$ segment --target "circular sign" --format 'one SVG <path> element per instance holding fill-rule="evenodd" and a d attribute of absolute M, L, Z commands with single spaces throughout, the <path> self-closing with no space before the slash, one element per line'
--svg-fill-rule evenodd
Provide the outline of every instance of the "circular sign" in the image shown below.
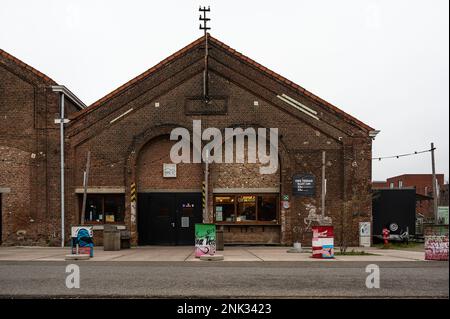
<path fill-rule="evenodd" d="M 391 223 L 389 226 L 390 230 L 393 232 L 397 231 L 398 229 L 398 225 L 395 223 Z"/>

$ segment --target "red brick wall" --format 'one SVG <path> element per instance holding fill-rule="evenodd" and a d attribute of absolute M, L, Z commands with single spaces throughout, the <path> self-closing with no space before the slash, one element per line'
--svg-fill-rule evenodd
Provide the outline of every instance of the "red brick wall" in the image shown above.
<path fill-rule="evenodd" d="M 393 177 L 387 179 L 388 188 L 391 183 L 394 183 L 394 187 L 397 188 L 399 187 L 399 181 L 403 181 L 403 187 L 415 187 L 417 193 L 428 196 L 432 196 L 432 174 L 412 174 L 408 175 L 404 175 Z M 436 174 L 436 178 L 440 188 L 444 185 L 444 174 Z"/>
<path fill-rule="evenodd" d="M 9 188 L 11 192 L 2 194 L 2 244 L 20 244 L 24 245 L 41 244 L 57 244 L 60 236 L 59 168 L 59 126 L 53 123 L 59 112 L 59 102 L 58 95 L 52 92 L 50 86 L 56 83 L 12 57 L 2 51 L 0 55 L 0 188 Z M 67 110 L 68 114 L 75 112 L 76 108 L 72 103 L 67 102 Z"/>
<path fill-rule="evenodd" d="M 332 216 L 337 236 L 336 243 L 344 236 L 348 243 L 358 244 L 358 221 L 371 221 L 371 140 L 365 132 L 351 125 L 326 108 L 272 80 L 214 47 L 211 60 L 210 84 L 211 95 L 226 96 L 228 108 L 226 115 L 186 115 L 185 110 L 186 97 L 200 94 L 202 90 L 202 50 L 193 50 L 142 81 L 138 82 L 123 93 L 112 99 L 108 100 L 94 111 L 84 113 L 71 122 L 69 132 L 71 148 L 70 169 L 72 173 L 70 194 L 75 186 L 80 186 L 86 151 L 91 149 L 94 165 L 91 185 L 126 186 L 126 219 L 135 240 L 138 235 L 136 226 L 132 223 L 129 199 L 129 187 L 132 181 L 137 181 L 140 187 L 177 187 L 198 185 L 201 180 L 200 168 L 193 175 L 192 181 L 165 180 L 161 178 L 162 160 L 148 169 L 143 163 L 168 155 L 169 145 L 148 143 L 159 136 L 168 134 L 173 127 L 192 128 L 192 120 L 201 119 L 203 128 L 216 127 L 222 130 L 227 127 L 253 127 L 278 128 L 280 135 L 280 155 L 281 167 L 279 175 L 261 177 L 245 165 L 220 166 L 219 171 L 212 164 L 211 173 L 212 185 L 228 187 L 264 187 L 280 185 L 281 193 L 290 195 L 292 207 L 281 211 L 281 224 L 277 230 L 279 235 L 263 234 L 262 242 L 278 241 L 289 245 L 294 240 L 303 240 L 305 245 L 310 243 L 304 219 L 311 213 L 320 213 L 320 182 L 322 149 L 327 151 L 327 177 L 328 181 L 327 214 Z M 292 197 L 292 176 L 297 173 L 314 173 L 318 181 L 316 197 Z M 321 122 L 312 119 L 276 98 L 275 93 L 285 93 L 318 111 Z M 226 234 L 227 241 L 241 241 L 243 235 L 253 242 L 256 231 L 246 234 L 238 231 L 239 235 Z M 209 217 L 212 217 L 212 192 L 209 196 Z M 111 121 L 131 109 L 130 113 L 113 123 Z M 74 198 L 72 210 L 76 210 Z M 253 101 L 258 101 L 259 105 L 255 106 Z"/>
<path fill-rule="evenodd" d="M 279 184 L 281 194 L 290 195 L 290 208 L 280 210 L 280 225 L 262 233 L 261 228 L 234 229 L 226 234 L 227 241 L 274 242 L 290 244 L 295 240 L 302 240 L 305 245 L 310 244 L 310 230 L 306 228 L 305 219 L 311 214 L 320 212 L 321 151 L 327 150 L 326 172 L 328 181 L 326 214 L 332 217 L 336 233 L 336 245 L 342 238 L 349 244 L 357 244 L 358 221 L 371 221 L 371 141 L 366 130 L 352 124 L 330 108 L 260 71 L 217 46 L 212 45 L 210 64 L 210 95 L 226 97 L 228 107 L 226 114 L 206 115 L 190 115 L 185 112 L 186 98 L 202 93 L 203 52 L 196 47 L 130 87 L 121 94 L 104 102 L 100 107 L 73 117 L 67 128 L 66 143 L 66 234 L 71 224 L 78 224 L 78 199 L 74 189 L 81 186 L 87 151 L 91 150 L 91 170 L 89 186 L 126 187 L 126 225 L 131 229 L 134 243 L 138 235 L 130 204 L 130 184 L 136 181 L 139 187 L 190 188 L 200 184 L 203 176 L 203 165 L 179 166 L 180 178 L 176 180 L 161 179 L 162 162 L 170 145 L 157 138 L 169 134 L 172 128 L 181 126 L 191 129 L 193 119 L 201 119 L 203 128 L 216 127 L 222 130 L 227 127 L 279 128 L 280 138 L 280 172 L 273 176 L 255 176 L 254 168 L 234 164 L 232 170 L 225 166 L 211 172 L 213 184 L 227 187 L 249 185 L 260 187 Z M 44 83 L 13 64 L 7 62 L 8 68 L 0 68 L 0 110 L 26 121 L 18 130 L 8 121 L 3 121 L 0 136 L 1 158 L 12 152 L 33 163 L 26 171 L 17 167 L 17 172 L 7 166 L 0 166 L 0 187 L 10 187 L 12 175 L 16 176 L 17 186 L 12 185 L 10 194 L 3 194 L 3 239 L 13 243 L 40 243 L 59 244 L 59 129 L 52 121 L 59 112 L 57 95 L 48 90 L 49 83 Z M 313 173 L 317 179 L 316 197 L 292 197 L 292 176 L 299 173 Z M 316 111 L 321 120 L 317 121 L 278 99 L 276 95 L 285 93 Z M 12 69 L 26 78 L 15 79 L 10 73 Z M 209 217 L 212 217 L 212 192 L 209 196 Z M 112 121 L 129 109 L 130 113 L 118 120 Z M 16 234 L 21 228 L 27 231 L 25 236 Z M 35 215 L 33 224 L 28 220 L 30 212 Z M 30 198 L 17 198 L 18 194 L 29 194 Z M 31 153 L 37 154 L 36 158 L 31 160 Z"/>
<path fill-rule="evenodd" d="M 204 178 L 202 164 L 193 164 L 181 163 L 177 164 L 177 178 L 167 178 L 163 177 L 163 163 L 172 163 L 170 159 L 170 150 L 175 142 L 170 140 L 168 136 L 162 136 L 151 141 L 143 148 L 139 154 L 137 165 L 137 180 L 138 192 L 150 192 L 153 190 L 184 189 L 201 191 L 202 186 L 202 182 Z"/>

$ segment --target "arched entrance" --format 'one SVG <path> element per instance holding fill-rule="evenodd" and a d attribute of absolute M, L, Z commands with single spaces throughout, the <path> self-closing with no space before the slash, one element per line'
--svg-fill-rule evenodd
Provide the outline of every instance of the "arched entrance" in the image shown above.
<path fill-rule="evenodd" d="M 194 245 L 194 224 L 202 222 L 202 214 L 201 191 L 203 172 L 201 164 L 181 164 L 173 165 L 170 159 L 170 150 L 175 141 L 170 141 L 169 136 L 165 135 L 150 140 L 140 151 L 136 163 L 138 195 L 137 215 L 138 245 Z"/>

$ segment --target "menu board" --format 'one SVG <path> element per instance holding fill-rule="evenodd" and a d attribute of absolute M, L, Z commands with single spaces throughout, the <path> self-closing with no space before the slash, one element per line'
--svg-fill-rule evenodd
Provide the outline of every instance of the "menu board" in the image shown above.
<path fill-rule="evenodd" d="M 293 176 L 292 184 L 293 182 L 293 195 L 298 196 L 315 196 L 315 192 L 316 184 L 314 175 L 310 174 L 297 174 Z"/>

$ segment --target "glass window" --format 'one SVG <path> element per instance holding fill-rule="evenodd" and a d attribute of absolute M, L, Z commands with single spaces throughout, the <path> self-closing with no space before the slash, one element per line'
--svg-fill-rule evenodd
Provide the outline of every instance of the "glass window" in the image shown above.
<path fill-rule="evenodd" d="M 103 221 L 102 206 L 102 198 L 99 196 L 91 195 L 87 195 L 86 204 L 85 217 L 85 221 L 88 222 L 101 222 Z"/>
<path fill-rule="evenodd" d="M 244 194 L 246 195 L 234 194 L 230 195 L 214 195 L 214 208 L 215 222 L 234 223 L 234 222 L 239 223 L 252 222 L 257 223 L 261 222 L 266 223 L 277 223 L 278 219 L 278 194 Z"/>
<path fill-rule="evenodd" d="M 237 213 L 236 220 L 237 222 L 252 221 L 256 220 L 256 196 L 250 195 L 239 195 L 241 196 L 237 196 Z"/>
<path fill-rule="evenodd" d="M 88 194 L 86 199 L 85 222 L 90 223 L 109 223 L 124 222 L 125 200 L 124 195 L 114 194 Z M 81 214 L 83 196 L 81 194 L 80 199 L 80 212 Z"/>
<path fill-rule="evenodd" d="M 104 216 L 106 222 L 112 222 L 110 223 L 119 222 L 123 222 L 124 214 L 124 202 L 123 204 L 124 197 L 122 196 L 111 196 L 105 195 L 104 198 Z"/>
<path fill-rule="evenodd" d="M 277 220 L 277 196 L 275 195 L 262 195 L 258 196 L 258 221 L 272 221 L 276 222 Z"/>
<path fill-rule="evenodd" d="M 216 196 L 215 199 L 215 217 L 216 221 L 220 221 L 233 222 L 236 220 L 235 209 L 235 196 Z"/>

